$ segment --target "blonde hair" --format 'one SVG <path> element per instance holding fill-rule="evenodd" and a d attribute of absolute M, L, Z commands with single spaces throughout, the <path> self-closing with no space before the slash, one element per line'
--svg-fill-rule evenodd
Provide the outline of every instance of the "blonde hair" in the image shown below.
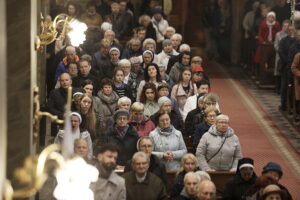
<path fill-rule="evenodd" d="M 184 155 L 181 160 L 180 165 L 180 170 L 177 172 L 179 173 L 183 171 L 184 171 L 184 166 L 185 162 L 189 159 L 192 159 L 195 163 L 196 168 L 200 167 L 199 166 L 199 164 L 198 160 L 195 156 L 195 155 L 191 153 L 188 153 Z"/>
<path fill-rule="evenodd" d="M 214 112 L 217 114 L 218 112 L 217 108 L 214 106 L 208 106 L 204 111 L 204 115 L 206 116 L 209 114 L 207 113 Z"/>
<path fill-rule="evenodd" d="M 199 56 L 194 56 L 191 60 L 191 62 L 196 62 L 194 61 L 198 62 L 197 61 L 202 63 L 203 59 Z"/>
<path fill-rule="evenodd" d="M 144 110 L 144 104 L 140 102 L 136 102 L 132 104 L 131 108 L 131 112 L 139 112 Z"/>

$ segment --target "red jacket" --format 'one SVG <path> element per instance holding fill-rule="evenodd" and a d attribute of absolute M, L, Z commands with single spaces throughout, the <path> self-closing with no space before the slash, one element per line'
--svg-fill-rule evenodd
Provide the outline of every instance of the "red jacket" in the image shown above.
<path fill-rule="evenodd" d="M 145 136 L 149 136 L 150 132 L 156 128 L 154 124 L 150 119 L 151 118 L 145 118 L 147 119 L 143 119 L 142 122 L 139 123 L 131 120 L 130 121 L 129 123 L 133 126 L 138 133 L 138 136 L 141 137 Z"/>
<path fill-rule="evenodd" d="M 263 43 L 268 42 L 269 28 L 266 22 L 266 19 L 264 19 L 261 23 L 259 28 L 258 37 L 258 41 L 260 44 Z M 276 34 L 276 33 L 280 31 L 281 29 L 280 25 L 278 21 L 276 21 L 275 24 L 272 29 L 272 42 L 274 42 Z"/>

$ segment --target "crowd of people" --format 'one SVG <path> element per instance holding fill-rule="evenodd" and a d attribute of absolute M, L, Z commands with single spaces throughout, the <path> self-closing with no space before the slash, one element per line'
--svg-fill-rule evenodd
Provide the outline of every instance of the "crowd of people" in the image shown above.
<path fill-rule="evenodd" d="M 91 185 L 96 200 L 119 199 L 137 200 L 144 199 L 190 199 L 211 200 L 216 198 L 216 187 L 208 173 L 214 171 L 225 171 L 236 172 L 234 179 L 228 183 L 222 197 L 229 200 L 240 199 L 270 200 L 273 195 L 282 200 L 292 200 L 288 190 L 278 182 L 284 173 L 278 163 L 270 162 L 263 168 L 261 176 L 257 177 L 254 171 L 254 161 L 250 158 L 243 158 L 241 145 L 238 137 L 229 125 L 229 116 L 221 112 L 220 100 L 217 94 L 211 92 L 209 77 L 202 65 L 202 58 L 198 55 L 193 55 L 189 44 L 184 43 L 184 38 L 169 25 L 160 1 L 144 1 L 141 11 L 136 13 L 135 7 L 128 0 L 112 1 L 94 0 L 86 4 L 85 12 L 80 13 L 83 9 L 74 3 L 69 1 L 64 9 L 59 5 L 55 5 L 50 12 L 56 14 L 63 12 L 85 23 L 88 27 L 85 43 L 78 47 L 72 46 L 68 38 L 56 42 L 48 49 L 47 72 L 47 87 L 49 91 L 47 105 L 49 112 L 64 120 L 68 88 L 72 87 L 71 133 L 74 144 L 74 153 L 82 157 L 89 163 L 94 164 L 99 171 L 99 179 Z M 51 130 L 57 144 L 63 144 L 66 132 L 58 124 L 52 124 Z M 177 171 L 171 194 L 167 194 L 167 171 Z M 270 13 L 266 17 L 275 20 L 274 14 Z M 121 172 L 122 176 L 117 175 L 116 171 Z M 271 30 L 272 25 L 266 25 Z M 222 0 L 218 2 L 222 6 Z"/>

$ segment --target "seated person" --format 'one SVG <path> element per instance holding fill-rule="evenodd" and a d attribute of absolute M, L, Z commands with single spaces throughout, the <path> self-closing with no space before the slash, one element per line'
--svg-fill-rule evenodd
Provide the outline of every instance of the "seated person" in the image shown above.
<path fill-rule="evenodd" d="M 143 88 L 139 100 L 140 98 L 140 102 L 144 104 L 144 115 L 149 117 L 155 113 L 159 110 L 159 106 L 157 100 L 157 90 L 155 84 L 151 83 L 146 83 Z"/>
<path fill-rule="evenodd" d="M 131 101 L 132 103 L 131 99 L 125 96 L 123 97 L 121 97 L 118 101 L 118 109 L 124 109 L 130 111 L 131 105 Z"/>
<path fill-rule="evenodd" d="M 199 183 L 198 198 L 200 200 L 214 200 L 216 197 L 216 187 L 214 183 L 212 181 L 208 180 L 203 180 L 205 181 L 201 181 L 200 185 Z"/>
<path fill-rule="evenodd" d="M 270 184 L 272 185 L 269 185 L 265 188 L 264 189 L 262 192 L 261 200 L 275 200 L 273 199 L 280 200 L 287 200 L 286 195 L 284 191 L 280 189 L 280 187 L 274 184 Z"/>
<path fill-rule="evenodd" d="M 184 178 L 187 173 L 192 172 L 199 170 L 199 164 L 197 159 L 193 154 L 189 153 L 187 154 L 186 154 L 182 157 L 180 165 L 181 165 L 177 175 L 174 181 L 173 188 L 172 187 L 171 197 L 173 198 L 177 198 L 181 193 L 184 187 Z"/>
<path fill-rule="evenodd" d="M 226 185 L 223 195 L 223 200 L 238 200 L 243 198 L 244 194 L 255 182 L 257 177 L 253 169 L 254 169 L 254 163 L 253 159 L 249 158 L 243 158 L 238 161 L 238 166 L 236 174 L 233 179 L 230 180 Z"/>
<path fill-rule="evenodd" d="M 90 148 L 86 139 L 81 139 L 81 138 L 79 139 L 75 139 L 74 144 L 74 153 L 79 156 L 83 158 L 86 162 L 90 162 L 91 164 L 91 158 L 89 158 L 89 155 L 88 155 L 90 151 Z"/>
<path fill-rule="evenodd" d="M 154 155 L 158 156 L 159 159 L 163 161 L 165 165 L 167 170 L 179 170 L 180 166 L 180 161 L 183 156 L 187 153 L 187 149 L 183 139 L 183 137 L 180 131 L 176 130 L 171 124 L 170 115 L 167 113 L 161 113 L 157 116 L 158 120 L 158 125 L 155 130 L 154 130 L 150 133 L 150 137 L 152 138 L 154 142 L 154 146 L 153 153 Z"/>
<path fill-rule="evenodd" d="M 176 200 L 197 200 L 198 189 L 200 182 L 200 177 L 194 172 L 188 172 L 184 177 L 184 187 L 180 194 L 181 195 L 177 197 Z"/>
<path fill-rule="evenodd" d="M 114 114 L 114 119 L 115 123 L 111 126 L 104 132 L 99 134 L 99 143 L 100 147 L 101 145 L 109 143 L 117 145 L 120 149 L 120 155 L 116 163 L 120 166 L 119 169 L 124 169 L 125 164 L 126 166 L 127 161 L 131 159 L 133 155 L 137 150 L 136 147 L 138 139 L 138 135 L 136 131 L 129 123 L 129 112 L 126 110 L 117 110 Z"/>
<path fill-rule="evenodd" d="M 143 136 L 145 137 L 142 137 L 138 140 L 137 145 L 138 151 L 144 152 L 145 153 L 149 156 L 150 160 L 149 170 L 147 171 L 151 172 L 159 177 L 163 181 L 166 186 L 167 182 L 167 175 L 165 166 L 158 158 L 158 157 L 152 154 L 153 148 L 153 142 L 151 138 L 147 136 Z M 129 161 L 125 167 L 125 172 L 130 171 L 132 170 L 131 165 L 131 160 Z"/>
<path fill-rule="evenodd" d="M 123 177 L 126 183 L 126 194 L 127 200 L 134 200 L 141 199 L 146 200 L 163 199 L 167 199 L 167 194 L 165 186 L 162 180 L 158 177 L 152 173 L 148 171 L 150 162 L 149 156 L 143 152 L 136 152 L 132 158 L 132 171 L 125 173 Z"/>
<path fill-rule="evenodd" d="M 130 110 L 131 114 L 130 121 L 129 123 L 135 128 L 139 136 L 140 137 L 149 136 L 150 132 L 154 130 L 156 126 L 155 125 L 151 120 L 150 118 L 144 115 L 144 106 L 143 104 L 139 102 L 134 102 Z"/>
<path fill-rule="evenodd" d="M 272 176 L 275 180 L 277 185 L 286 193 L 286 198 L 287 200 L 291 200 L 292 198 L 287 188 L 279 183 L 279 181 L 282 177 L 283 176 L 283 172 L 281 166 L 277 163 L 273 162 L 272 162 L 267 163 L 263 168 L 262 175 Z"/>
<path fill-rule="evenodd" d="M 205 80 L 210 84 L 209 78 L 208 78 L 207 74 L 204 73 L 204 71 L 203 67 L 195 65 L 197 66 L 193 67 L 192 68 L 192 81 L 197 84 L 199 82 L 203 80 Z"/>
<path fill-rule="evenodd" d="M 87 130 L 79 128 L 82 121 L 82 118 L 80 114 L 76 112 L 72 112 L 71 115 L 71 134 L 73 135 L 65 137 L 65 132 L 64 130 L 60 130 L 54 140 L 54 143 L 62 145 L 64 142 L 63 143 L 64 138 L 70 139 L 73 141 L 69 143 L 73 145 L 73 147 L 69 149 L 75 150 L 74 149 L 74 143 L 76 139 L 84 139 L 87 141 L 88 145 L 88 158 L 91 159 L 93 155 L 92 142 L 90 134 Z M 70 152 L 73 153 L 75 152 Z"/>
<path fill-rule="evenodd" d="M 121 58 L 124 59 L 130 59 L 132 57 L 137 57 L 141 55 L 142 55 L 143 52 L 141 47 L 142 45 L 141 46 L 141 41 L 137 38 L 132 38 L 128 43 L 128 48 L 124 50 Z"/>
<path fill-rule="evenodd" d="M 241 148 L 240 143 L 238 138 L 235 134 L 233 129 L 229 127 L 229 116 L 221 114 L 216 119 L 216 124 L 211 126 L 208 132 L 203 135 L 200 141 L 196 151 L 196 155 L 199 161 L 201 169 L 204 171 L 213 171 L 220 170 L 225 171 L 229 170 L 232 171 L 236 171 L 237 167 L 238 161 L 242 156 Z"/>

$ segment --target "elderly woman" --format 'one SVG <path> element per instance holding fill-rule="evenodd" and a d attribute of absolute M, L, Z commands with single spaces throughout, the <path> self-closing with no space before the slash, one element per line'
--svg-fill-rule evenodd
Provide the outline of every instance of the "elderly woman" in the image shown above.
<path fill-rule="evenodd" d="M 136 147 L 138 139 L 138 136 L 136 131 L 129 123 L 129 112 L 126 110 L 117 110 L 114 114 L 114 119 L 115 123 L 111 126 L 103 133 L 100 136 L 100 141 L 99 139 L 100 144 L 111 143 L 116 145 L 120 148 L 120 152 L 121 152 L 118 157 L 117 164 L 121 166 L 125 166 L 128 161 L 132 158 L 133 154 L 137 151 Z"/>
<path fill-rule="evenodd" d="M 139 137 L 149 136 L 147 135 L 151 134 L 149 133 L 155 129 L 155 127 L 154 123 L 150 120 L 150 118 L 144 115 L 144 106 L 143 104 L 139 102 L 134 102 L 130 110 L 131 114 L 130 122 L 129 123 L 135 128 L 138 133 Z"/>
<path fill-rule="evenodd" d="M 153 173 L 159 177 L 160 178 L 161 178 L 164 183 L 167 184 L 167 175 L 165 166 L 158 157 L 152 154 L 152 153 L 154 146 L 153 142 L 151 138 L 147 136 L 144 136 L 139 139 L 137 143 L 137 150 L 145 153 L 149 156 L 150 160 L 150 162 L 149 171 Z M 125 167 L 125 172 L 130 171 L 131 171 L 131 160 Z"/>
<path fill-rule="evenodd" d="M 150 133 L 150 137 L 154 140 L 154 145 L 153 154 L 157 156 L 163 161 L 165 165 L 167 170 L 179 170 L 180 166 L 180 161 L 183 156 L 187 153 L 187 149 L 182 136 L 181 132 L 175 129 L 171 124 L 170 115 L 167 113 L 160 113 L 158 116 L 158 121 L 159 123 L 155 130 Z"/>
<path fill-rule="evenodd" d="M 122 109 L 127 110 L 129 111 L 132 103 L 131 99 L 125 96 L 120 98 L 119 99 L 117 105 L 118 105 L 118 109 Z"/>
<path fill-rule="evenodd" d="M 221 114 L 216 119 L 216 124 L 211 126 L 209 130 L 202 137 L 200 141 L 196 151 L 196 155 L 199 161 L 201 169 L 204 171 L 213 171 L 220 170 L 225 171 L 229 170 L 232 171 L 236 171 L 238 161 L 242 156 L 241 148 L 240 143 L 238 138 L 235 134 L 233 129 L 229 127 L 229 116 Z"/>
<path fill-rule="evenodd" d="M 86 129 L 81 129 L 80 126 L 81 122 L 82 124 L 82 119 L 80 114 L 76 112 L 72 112 L 71 115 L 71 133 L 72 135 L 70 139 L 74 140 L 73 141 L 69 143 L 73 145 L 76 139 L 85 139 L 88 145 L 88 158 L 91 159 L 93 155 L 92 142 L 90 134 Z M 56 137 L 55 138 L 54 143 L 57 144 L 63 144 L 63 143 L 65 132 L 64 130 L 59 130 Z M 70 148 L 70 149 L 74 150 L 74 147 Z"/>
<path fill-rule="evenodd" d="M 176 111 L 172 109 L 172 103 L 171 99 L 166 96 L 163 96 L 158 99 L 159 110 L 154 114 L 150 117 L 152 121 L 153 121 L 156 126 L 158 125 L 158 118 L 157 118 L 160 113 L 165 113 L 165 112 L 169 113 L 171 120 L 171 124 L 178 130 L 180 130 L 181 126 L 180 118 L 180 114 L 176 112 Z"/>
<path fill-rule="evenodd" d="M 153 39 L 149 38 L 148 38 L 144 40 L 143 45 L 143 50 L 146 51 L 144 50 L 149 50 L 154 53 L 154 57 L 153 61 L 154 63 L 158 63 L 158 58 L 156 52 L 157 51 L 156 47 L 156 43 Z M 140 56 L 141 61 L 142 61 L 142 57 Z"/>
<path fill-rule="evenodd" d="M 184 176 L 189 172 L 197 172 L 195 171 L 199 170 L 199 164 L 197 159 L 193 154 L 189 153 L 187 154 L 186 154 L 182 157 L 180 165 L 180 169 L 174 181 L 174 183 L 171 194 L 172 199 L 178 197 L 183 189 L 184 187 Z"/>
<path fill-rule="evenodd" d="M 100 130 L 104 130 L 111 125 L 113 121 L 112 118 L 113 115 L 117 107 L 117 104 L 119 97 L 116 92 L 113 91 L 113 84 L 111 80 L 106 78 L 103 78 L 101 82 L 101 88 L 98 93 L 97 96 L 99 97 L 100 101 L 98 105 L 97 106 L 97 110 L 99 111 L 100 119 Z"/>
<path fill-rule="evenodd" d="M 219 114 L 219 112 L 216 108 L 215 106 L 208 106 L 204 111 L 204 122 L 200 123 L 196 125 L 196 129 L 194 133 L 193 141 L 193 145 L 194 149 L 196 149 L 198 145 L 200 140 L 204 133 L 206 133 L 213 124 L 215 124 L 217 115 Z"/>
<path fill-rule="evenodd" d="M 141 55 L 142 55 L 141 41 L 137 38 L 132 38 L 128 43 L 128 48 L 124 50 L 122 55 L 122 59 L 130 59 L 132 57 L 137 57 Z"/>
<path fill-rule="evenodd" d="M 110 59 L 108 61 L 104 63 L 102 67 L 103 73 L 103 77 L 106 78 L 113 78 L 114 72 L 114 70 L 118 65 L 119 60 L 120 56 L 120 50 L 118 48 L 114 47 L 112 47 L 109 51 L 109 55 Z"/>

